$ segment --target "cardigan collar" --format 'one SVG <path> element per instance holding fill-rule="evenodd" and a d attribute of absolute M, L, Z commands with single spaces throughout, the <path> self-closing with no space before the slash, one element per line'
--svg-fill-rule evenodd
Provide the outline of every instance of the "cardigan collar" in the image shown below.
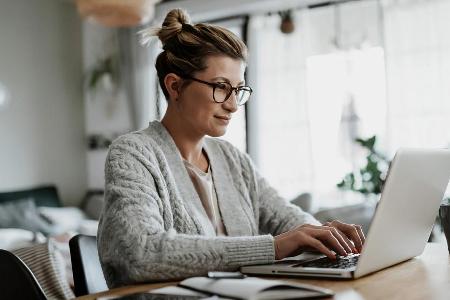
<path fill-rule="evenodd" d="M 240 202 L 240 196 L 235 187 L 231 177 L 229 168 L 222 151 L 213 138 L 205 138 L 203 148 L 208 156 L 213 180 L 217 195 L 217 199 L 223 222 L 228 236 L 240 236 L 252 234 L 252 227 L 242 209 L 236 209 L 242 206 Z M 157 133 L 159 145 L 166 156 L 168 165 L 177 185 L 177 189 L 182 200 L 192 219 L 196 226 L 199 233 L 209 236 L 214 236 L 215 232 L 183 162 L 182 157 L 173 139 L 170 134 L 160 121 L 154 121 L 149 124 L 149 131 L 155 139 L 154 133 Z M 235 224 L 241 224 L 237 227 Z"/>

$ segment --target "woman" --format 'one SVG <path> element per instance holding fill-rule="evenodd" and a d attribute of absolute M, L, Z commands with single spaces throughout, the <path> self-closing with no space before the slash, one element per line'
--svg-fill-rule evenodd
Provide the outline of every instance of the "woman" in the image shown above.
<path fill-rule="evenodd" d="M 99 226 L 98 237 L 99 254 L 106 280 L 110 287 L 156 280 L 176 279 L 203 274 L 210 270 L 235 270 L 244 265 L 253 264 L 267 264 L 307 249 L 315 249 L 332 258 L 361 250 L 364 237 L 360 226 L 346 224 L 336 221 L 322 225 L 310 215 L 281 198 L 257 172 L 249 157 L 227 142 L 214 138 L 224 135 L 233 114 L 250 96 L 251 88 L 245 86 L 244 75 L 247 49 L 243 42 L 228 30 L 214 25 L 202 24 L 191 25 L 185 12 L 176 8 L 168 13 L 160 29 L 148 31 L 161 39 L 164 51 L 157 58 L 156 67 L 160 85 L 168 102 L 168 108 L 161 122 L 151 122 L 147 129 L 122 136 L 111 145 L 105 168 L 105 204 Z"/>

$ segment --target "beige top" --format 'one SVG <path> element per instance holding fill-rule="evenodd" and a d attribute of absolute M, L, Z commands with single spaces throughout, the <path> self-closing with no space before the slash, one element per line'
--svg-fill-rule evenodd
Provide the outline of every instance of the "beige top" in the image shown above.
<path fill-rule="evenodd" d="M 204 172 L 194 165 L 183 159 L 184 164 L 192 181 L 202 203 L 207 215 L 211 222 L 215 230 L 217 236 L 226 236 L 226 231 L 222 219 L 218 205 L 216 192 L 214 186 L 211 174 L 211 169 L 209 165 L 206 173 Z"/>

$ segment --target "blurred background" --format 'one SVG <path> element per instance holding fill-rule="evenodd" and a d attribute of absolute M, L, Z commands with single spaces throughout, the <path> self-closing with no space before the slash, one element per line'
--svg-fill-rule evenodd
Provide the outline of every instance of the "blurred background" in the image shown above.
<path fill-rule="evenodd" d="M 160 51 L 159 41 L 151 40 L 148 46 L 141 46 L 137 32 L 150 25 L 160 25 L 167 11 L 176 7 L 186 8 L 194 21 L 219 24 L 232 30 L 247 43 L 250 52 L 246 79 L 254 91 L 251 100 L 236 114 L 225 138 L 250 155 L 262 174 L 289 200 L 299 198 L 312 199 L 312 209 L 351 205 L 376 198 L 389 162 L 399 147 L 427 147 L 448 148 L 450 144 L 450 0 L 377 0 L 343 1 L 299 0 L 176 0 L 172 1 L 60 0 L 0 0 L 0 193 L 45 185 L 55 185 L 64 206 L 79 206 L 90 195 L 103 191 L 103 167 L 109 143 L 119 135 L 146 127 L 149 121 L 162 118 L 166 104 L 159 89 L 154 68 L 155 57 Z"/>
<path fill-rule="evenodd" d="M 249 102 L 236 113 L 224 138 L 251 156 L 260 172 L 286 199 L 310 212 L 321 222 L 337 219 L 349 223 L 361 224 L 367 234 L 389 165 L 398 147 L 450 148 L 450 0 L 172 0 L 0 0 L 0 248 L 20 252 L 33 273 L 42 275 L 38 282 L 50 282 L 38 268 L 54 268 L 51 286 L 55 299 L 73 299 L 73 275 L 68 240 L 78 233 L 96 235 L 100 213 L 103 205 L 104 163 L 110 143 L 120 135 L 147 127 L 150 121 L 162 118 L 167 104 L 158 85 L 154 64 L 161 47 L 157 39 L 142 47 L 138 32 L 149 26 L 160 26 L 169 9 L 182 7 L 190 14 L 193 22 L 208 22 L 226 27 L 242 38 L 250 49 L 246 80 L 254 92 Z M 429 241 L 445 242 L 438 216 Z M 33 259 L 28 253 L 37 253 Z"/>

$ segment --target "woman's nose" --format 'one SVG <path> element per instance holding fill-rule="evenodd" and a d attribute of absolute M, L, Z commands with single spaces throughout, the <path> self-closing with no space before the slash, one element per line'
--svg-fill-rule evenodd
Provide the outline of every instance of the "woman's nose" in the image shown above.
<path fill-rule="evenodd" d="M 223 101 L 224 108 L 232 112 L 236 112 L 238 108 L 237 99 L 236 93 L 233 91 L 229 97 L 224 103 Z"/>

